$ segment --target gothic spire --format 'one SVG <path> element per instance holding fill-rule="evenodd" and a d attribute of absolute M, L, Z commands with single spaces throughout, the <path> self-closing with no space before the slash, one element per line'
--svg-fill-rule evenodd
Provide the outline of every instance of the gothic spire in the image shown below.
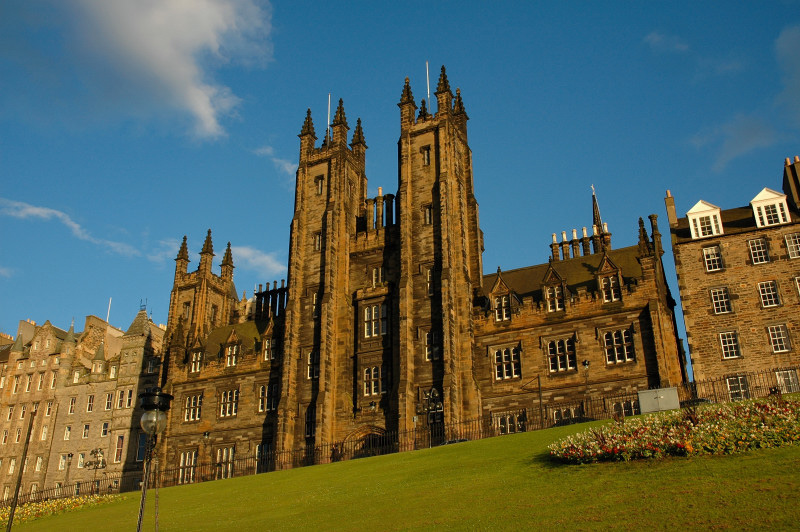
<path fill-rule="evenodd" d="M 456 96 L 454 106 L 454 114 L 466 114 L 463 102 L 460 91 L 460 88 L 456 88 Z"/>
<path fill-rule="evenodd" d="M 410 78 L 406 77 L 400 101 L 398 105 L 402 105 L 408 103 L 414 103 L 413 95 L 410 86 L 409 79 Z"/>
<path fill-rule="evenodd" d="M 440 77 L 438 81 L 436 94 L 445 93 L 445 92 L 450 93 L 451 91 L 448 79 L 446 73 L 444 64 L 443 66 L 442 64 Z"/>
<path fill-rule="evenodd" d="M 339 101 L 338 106 L 335 113 L 334 119 L 331 125 L 332 126 L 342 125 L 349 129 L 349 127 L 346 120 L 345 113 L 343 105 L 343 101 L 340 97 Z"/>
<path fill-rule="evenodd" d="M 603 227 L 598 203 L 596 195 L 594 186 L 592 184 L 592 198 L 593 220 L 593 224 L 597 229 L 598 233 L 603 233 Z"/>
<path fill-rule="evenodd" d="M 207 236 L 200 254 L 209 254 L 213 255 L 213 247 L 211 235 L 211 229 L 208 229 Z"/>
<path fill-rule="evenodd" d="M 430 115 L 427 110 L 425 98 L 421 100 L 421 105 L 420 110 L 418 116 L 418 120 L 424 120 L 430 117 Z"/>
<path fill-rule="evenodd" d="M 311 108 L 307 109 L 307 114 L 299 135 L 300 137 L 304 136 L 309 135 L 316 138 L 310 109 Z"/>
<path fill-rule="evenodd" d="M 221 265 L 224 266 L 233 266 L 233 262 L 231 250 L 231 243 L 229 242 L 228 241 L 227 246 Z"/>
<path fill-rule="evenodd" d="M 184 235 L 178 254 L 175 260 L 184 260 L 188 261 L 189 259 L 187 244 L 187 237 Z"/>
<path fill-rule="evenodd" d="M 358 118 L 356 127 L 352 138 L 351 147 L 357 145 L 362 145 L 366 147 L 362 126 L 360 117 Z"/>
<path fill-rule="evenodd" d="M 641 256 L 649 255 L 652 251 L 652 247 L 648 237 L 647 231 L 646 231 L 643 219 L 640 216 L 638 221 L 639 227 L 639 243 L 638 241 L 639 252 Z"/>
<path fill-rule="evenodd" d="M 73 344 L 76 343 L 75 337 L 74 324 L 74 319 L 73 317 L 70 327 L 64 340 L 63 343 L 69 343 Z"/>

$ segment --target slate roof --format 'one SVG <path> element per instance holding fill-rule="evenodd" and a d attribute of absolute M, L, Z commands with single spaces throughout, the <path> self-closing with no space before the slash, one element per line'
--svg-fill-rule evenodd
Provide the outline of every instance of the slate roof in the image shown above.
<path fill-rule="evenodd" d="M 256 342 L 260 342 L 263 334 L 268 331 L 270 323 L 267 319 L 258 321 L 249 321 L 221 327 L 215 329 L 204 339 L 204 352 L 208 354 L 216 354 L 220 352 L 221 346 L 227 342 L 233 330 L 236 334 L 241 343 L 243 351 L 251 351 L 254 349 Z"/>
<path fill-rule="evenodd" d="M 723 228 L 723 235 L 717 235 L 717 237 L 723 237 L 727 235 L 744 233 L 758 229 L 752 207 L 746 206 L 723 210 L 719 211 Z M 693 241 L 689 224 L 688 217 L 678 218 L 676 227 L 670 228 L 671 233 L 675 236 L 677 244 Z M 791 215 L 792 223 L 796 223 L 800 218 L 800 214 L 789 206 L 789 211 Z M 695 240 L 707 240 L 712 239 L 715 237 L 708 237 Z"/>
<path fill-rule="evenodd" d="M 554 270 L 566 281 L 568 287 L 572 292 L 581 287 L 593 290 L 597 288 L 595 274 L 603 257 L 602 252 L 589 255 L 500 272 L 502 279 L 520 298 L 533 297 L 537 302 L 542 300 L 541 292 L 542 282 L 551 264 Z M 641 266 L 637 259 L 639 251 L 637 245 L 623 248 L 609 250 L 607 254 L 610 260 L 621 270 L 624 281 L 633 278 L 640 278 L 642 274 Z M 484 290 L 487 294 L 493 287 L 497 278 L 497 273 L 484 275 Z"/>

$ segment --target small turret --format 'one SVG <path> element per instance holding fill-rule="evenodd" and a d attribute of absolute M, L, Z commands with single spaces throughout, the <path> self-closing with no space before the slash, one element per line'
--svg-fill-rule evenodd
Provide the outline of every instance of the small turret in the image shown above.
<path fill-rule="evenodd" d="M 203 247 L 200 253 L 200 262 L 198 270 L 206 271 L 210 272 L 211 270 L 212 260 L 214 256 L 213 249 L 211 234 L 211 229 L 208 229 L 207 236 L 204 243 Z"/>
<path fill-rule="evenodd" d="M 301 140 L 301 158 L 306 154 L 312 151 L 315 145 L 316 137 L 310 109 L 308 109 L 307 114 L 299 135 L 298 136 Z"/>
<path fill-rule="evenodd" d="M 367 147 L 364 136 L 360 117 L 358 118 L 356 127 L 350 144 L 352 151 L 362 158 L 364 157 Z"/>
<path fill-rule="evenodd" d="M 439 117 L 450 113 L 452 109 L 452 104 L 453 96 L 446 73 L 444 64 L 441 68 L 441 72 L 437 87 L 437 90 L 435 94 L 437 98 L 437 109 L 436 116 Z"/>
<path fill-rule="evenodd" d="M 231 243 L 228 241 L 226 250 L 221 264 L 221 275 L 224 280 L 228 281 L 232 280 L 233 276 L 233 272 L 234 266 L 232 256 L 231 247 Z"/>
<path fill-rule="evenodd" d="M 664 253 L 661 241 L 661 234 L 659 231 L 657 221 L 657 214 L 650 214 L 649 219 L 651 224 L 652 232 L 653 247 L 655 252 L 660 258 Z"/>
<path fill-rule="evenodd" d="M 428 112 L 425 99 L 421 99 L 421 105 L 419 113 L 417 119 L 419 121 L 424 121 L 430 118 L 431 116 Z"/>
<path fill-rule="evenodd" d="M 336 110 L 333 122 L 331 123 L 332 135 L 332 142 L 336 144 L 346 144 L 347 140 L 347 132 L 349 129 L 347 122 L 343 105 L 343 100 L 339 99 L 338 106 Z"/>
<path fill-rule="evenodd" d="M 405 128 L 414 124 L 415 120 L 414 118 L 417 107 L 411 90 L 408 77 L 406 76 L 400 102 L 397 104 L 401 112 L 401 128 Z"/>
<path fill-rule="evenodd" d="M 638 220 L 639 228 L 639 239 L 638 244 L 639 252 L 639 256 L 649 256 L 652 252 L 652 247 L 645 228 L 643 219 L 640 216 Z"/>
<path fill-rule="evenodd" d="M 184 236 L 178 254 L 175 260 L 176 262 L 176 268 L 175 272 L 176 280 L 179 276 L 187 274 L 189 259 L 187 244 L 187 238 L 185 234 Z"/>

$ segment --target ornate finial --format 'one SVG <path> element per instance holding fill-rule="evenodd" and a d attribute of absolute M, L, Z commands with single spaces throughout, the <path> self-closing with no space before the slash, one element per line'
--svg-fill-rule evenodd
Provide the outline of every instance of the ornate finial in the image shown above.
<path fill-rule="evenodd" d="M 640 256 L 649 255 L 652 251 L 652 246 L 649 239 L 643 220 L 640 216 L 638 221 L 639 227 L 639 238 L 638 245 Z"/>
<path fill-rule="evenodd" d="M 349 128 L 346 119 L 343 105 L 343 101 L 340 97 L 339 101 L 338 106 L 335 113 L 334 119 L 331 125 L 334 126 L 342 125 L 347 128 Z"/>
<path fill-rule="evenodd" d="M 188 261 L 189 259 L 187 244 L 187 237 L 184 235 L 176 260 L 184 260 Z"/>
<path fill-rule="evenodd" d="M 233 263 L 231 249 L 231 243 L 229 242 L 228 241 L 227 246 L 221 265 L 224 266 L 229 266 L 233 267 Z"/>
<path fill-rule="evenodd" d="M 413 95 L 410 86 L 409 79 L 410 78 L 406 77 L 401 97 L 399 104 L 400 105 L 408 103 L 414 103 Z"/>
<path fill-rule="evenodd" d="M 600 231 L 603 231 L 603 224 L 601 220 L 600 212 L 594 186 L 591 184 L 592 192 L 593 223 Z"/>
<path fill-rule="evenodd" d="M 208 229 L 207 236 L 204 243 L 203 247 L 200 253 L 203 254 L 213 254 L 213 248 L 211 234 L 211 229 Z"/>
<path fill-rule="evenodd" d="M 465 113 L 465 110 L 463 102 L 460 91 L 460 88 L 456 88 L 456 96 L 454 104 L 454 113 L 459 114 Z"/>
<path fill-rule="evenodd" d="M 364 138 L 362 126 L 360 117 L 358 118 L 356 127 L 352 138 L 351 147 L 358 145 L 362 145 L 366 147 L 365 139 Z"/>
<path fill-rule="evenodd" d="M 498 264 L 497 271 L 498 276 L 501 272 L 501 268 Z"/>
<path fill-rule="evenodd" d="M 446 73 L 444 64 L 443 66 L 442 64 L 440 77 L 438 82 L 436 94 L 448 92 L 451 92 L 448 79 Z"/>
<path fill-rule="evenodd" d="M 430 115 L 427 110 L 425 98 L 421 100 L 421 105 L 418 117 L 418 120 L 425 120 L 430 117 Z"/>
<path fill-rule="evenodd" d="M 307 109 L 307 114 L 299 135 L 300 137 L 304 136 L 309 135 L 316 138 L 310 109 L 311 108 Z"/>

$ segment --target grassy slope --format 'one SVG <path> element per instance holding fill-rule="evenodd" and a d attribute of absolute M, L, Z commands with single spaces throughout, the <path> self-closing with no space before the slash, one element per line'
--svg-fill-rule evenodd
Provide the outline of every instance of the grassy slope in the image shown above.
<path fill-rule="evenodd" d="M 549 462 L 545 446 L 559 437 L 577 431 L 575 426 L 490 439 L 420 451 L 160 490 L 160 530 L 236 530 L 337 529 L 343 530 L 432 528 L 633 529 L 648 528 L 795 529 L 800 513 L 795 497 L 800 491 L 800 445 L 725 457 L 701 457 L 648 462 L 563 466 Z M 117 530 L 135 526 L 139 494 L 126 494 L 124 502 L 39 520 L 18 526 L 23 530 L 85 529 Z M 144 530 L 153 530 L 153 495 L 149 491 Z"/>

